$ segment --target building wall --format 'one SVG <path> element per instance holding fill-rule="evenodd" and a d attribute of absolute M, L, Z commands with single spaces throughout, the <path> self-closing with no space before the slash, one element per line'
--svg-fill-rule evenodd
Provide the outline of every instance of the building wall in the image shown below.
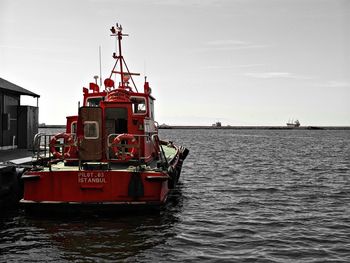
<path fill-rule="evenodd" d="M 18 148 L 22 148 L 31 149 L 33 148 L 33 141 L 34 137 L 38 132 L 38 107 L 28 106 L 19 106 L 18 109 Z"/>
<path fill-rule="evenodd" d="M 17 146 L 18 117 L 17 110 L 20 103 L 20 96 L 18 95 L 3 92 L 2 97 L 2 120 L 1 125 L 2 123 L 1 131 L 2 129 L 2 135 L 1 146 L 6 149 L 6 147 L 10 147 L 14 145 Z"/>
<path fill-rule="evenodd" d="M 3 125 L 2 124 L 3 120 L 2 116 L 3 114 L 3 93 L 4 92 L 0 91 L 0 148 L 3 144 L 2 140 L 3 136 L 3 127 L 2 129 Z"/>

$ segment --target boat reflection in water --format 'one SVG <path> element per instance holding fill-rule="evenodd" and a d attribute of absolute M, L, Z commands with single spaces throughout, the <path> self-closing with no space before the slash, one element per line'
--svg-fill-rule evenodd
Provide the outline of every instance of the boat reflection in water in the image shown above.
<path fill-rule="evenodd" d="M 55 255 L 59 261 L 65 260 L 70 261 L 72 258 L 76 262 L 81 260 L 85 262 L 90 261 L 92 262 L 109 260 L 116 261 L 125 259 L 137 261 L 138 255 L 143 254 L 142 258 L 148 250 L 152 250 L 157 246 L 165 244 L 167 240 L 171 240 L 178 234 L 174 226 L 180 222 L 179 218 L 182 208 L 182 198 L 181 189 L 176 189 L 170 196 L 165 210 L 161 210 L 158 214 L 154 213 L 141 214 L 141 213 L 109 217 L 104 216 L 100 217 L 95 215 L 88 217 L 75 217 L 71 218 L 63 217 L 55 217 L 42 219 L 38 220 L 38 217 L 26 217 L 27 223 L 31 225 L 39 233 L 40 240 L 38 242 L 44 244 L 54 244 L 48 249 L 50 259 Z M 43 255 L 37 255 L 42 261 Z"/>
<path fill-rule="evenodd" d="M 24 231 L 16 231 L 16 235 L 8 238 L 13 239 L 12 244 L 17 244 L 17 247 L 12 247 L 7 251 L 9 259 L 11 256 L 11 250 L 18 253 L 13 255 L 17 261 L 24 261 L 28 259 L 28 250 L 32 251 L 31 256 L 32 261 L 40 260 L 41 261 L 49 260 L 83 262 L 110 261 L 114 262 L 126 259 L 130 261 L 137 261 L 140 254 L 143 260 L 148 251 L 156 249 L 157 246 L 163 245 L 168 241 L 174 239 L 178 233 L 176 227 L 180 223 L 180 219 L 183 208 L 182 183 L 179 183 L 177 189 L 171 192 L 166 206 L 157 213 L 152 212 L 144 213 L 127 213 L 122 215 L 106 216 L 101 215 L 87 216 L 76 215 L 72 217 L 68 217 L 63 214 L 46 214 L 44 218 L 42 213 L 39 218 L 37 214 L 26 215 L 26 216 L 19 215 L 20 222 L 14 222 L 19 226 L 13 226 L 14 229 L 22 227 Z M 23 240 L 20 247 L 17 239 Z M 22 254 L 18 252 L 26 251 Z"/>

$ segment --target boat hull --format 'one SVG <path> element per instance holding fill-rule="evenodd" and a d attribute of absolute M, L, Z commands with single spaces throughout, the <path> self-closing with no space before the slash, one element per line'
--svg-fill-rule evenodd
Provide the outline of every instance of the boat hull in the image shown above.
<path fill-rule="evenodd" d="M 169 192 L 168 183 L 169 177 L 165 172 L 145 171 L 111 170 L 84 170 L 78 171 L 73 168 L 71 170 L 59 171 L 31 171 L 22 176 L 25 188 L 24 196 L 20 203 L 28 210 L 64 210 L 70 207 L 74 210 L 78 208 L 106 211 L 105 210 L 141 210 L 147 208 L 158 209 L 165 204 Z"/>
<path fill-rule="evenodd" d="M 60 201 L 54 202 L 44 201 L 40 202 L 34 201 L 30 201 L 22 199 L 21 201 L 21 205 L 24 206 L 26 213 L 32 214 L 45 215 L 49 216 L 54 215 L 70 215 L 93 214 L 109 215 L 111 214 L 147 212 L 153 213 L 154 212 L 158 212 L 164 207 L 165 203 L 161 202 L 136 202 L 138 201 L 130 202 L 58 202 Z"/>
<path fill-rule="evenodd" d="M 82 164 L 62 161 L 52 162 L 45 166 L 34 167 L 22 175 L 22 179 L 24 184 L 24 193 L 23 198 L 20 202 L 24 207 L 26 211 L 43 213 L 44 211 L 69 213 L 84 212 L 98 212 L 139 211 L 149 210 L 153 211 L 161 209 L 167 203 L 167 198 L 171 190 L 175 188 L 180 177 L 182 165 L 189 152 L 185 147 L 177 147 L 169 143 L 163 143 L 162 147 L 163 155 L 167 157 L 165 166 L 165 162 L 160 162 L 156 160 L 147 164 L 134 163 L 130 162 L 126 163 L 88 162 Z"/>

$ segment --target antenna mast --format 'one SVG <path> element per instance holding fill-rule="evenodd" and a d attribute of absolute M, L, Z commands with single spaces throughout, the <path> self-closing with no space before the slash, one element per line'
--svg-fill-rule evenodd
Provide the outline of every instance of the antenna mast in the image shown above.
<path fill-rule="evenodd" d="M 110 78 L 112 77 L 113 73 L 117 73 L 120 74 L 121 78 L 120 86 L 118 87 L 125 89 L 125 88 L 129 88 L 128 83 L 129 78 L 130 78 L 137 92 L 138 92 L 137 88 L 132 77 L 132 75 L 140 76 L 139 75 L 141 74 L 137 73 L 130 73 L 130 72 L 126 63 L 122 55 L 121 41 L 123 36 L 128 36 L 128 34 L 123 34 L 122 31 L 122 26 L 117 23 L 115 28 L 114 26 L 110 29 L 112 33 L 111 37 L 112 36 L 113 36 L 117 37 L 118 43 L 118 55 L 115 54 L 117 53 L 113 53 L 113 58 L 117 59 L 111 73 Z M 120 71 L 115 71 L 116 65 L 117 67 L 118 61 L 119 63 Z M 126 69 L 126 72 L 124 72 L 123 67 L 124 65 Z"/>
<path fill-rule="evenodd" d="M 116 25 L 116 29 L 114 26 L 110 29 L 112 33 L 112 36 L 116 36 L 117 37 L 118 45 L 118 53 L 117 57 L 115 53 L 114 52 L 113 57 L 117 59 L 115 65 L 113 69 L 110 77 L 111 77 L 113 73 L 119 73 L 121 76 L 121 88 L 125 88 L 124 79 L 123 62 L 124 60 L 122 55 L 121 42 L 123 36 L 129 36 L 126 34 L 122 34 L 122 26 L 117 23 Z M 115 72 L 114 70 L 118 62 L 119 61 L 120 72 Z"/>
<path fill-rule="evenodd" d="M 100 73 L 100 87 L 102 87 L 102 76 L 101 61 L 101 46 L 99 46 L 99 59 Z"/>
<path fill-rule="evenodd" d="M 123 34 L 122 33 L 122 27 L 120 24 L 118 27 L 118 23 L 116 24 L 117 28 L 118 44 L 118 49 L 119 57 L 118 55 L 120 66 L 121 84 L 121 85 L 124 89 L 124 80 L 123 63 L 123 58 L 122 53 L 121 42 Z"/>

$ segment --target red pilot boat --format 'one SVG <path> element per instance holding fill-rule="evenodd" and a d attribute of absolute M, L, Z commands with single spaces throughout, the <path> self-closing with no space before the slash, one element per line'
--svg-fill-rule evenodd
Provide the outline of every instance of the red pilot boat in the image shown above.
<path fill-rule="evenodd" d="M 118 55 L 113 53 L 115 63 L 110 75 L 104 82 L 104 91 L 97 83 L 90 83 L 89 89 L 83 87 L 83 106 L 79 108 L 78 116 L 67 116 L 66 132 L 55 135 L 37 134 L 34 139 L 35 151 L 34 166 L 22 176 L 24 184 L 24 196 L 21 202 L 27 211 L 42 211 L 47 208 L 55 210 L 71 208 L 75 211 L 79 208 L 95 208 L 103 210 L 110 210 L 146 208 L 159 208 L 166 203 L 170 191 L 175 187 L 178 182 L 183 162 L 189 152 L 187 148 L 175 146 L 171 141 L 163 141 L 159 139 L 158 134 L 157 123 L 154 119 L 154 101 L 149 84 L 145 79 L 144 92 L 138 92 L 132 76 L 139 75 L 130 72 L 122 55 L 121 46 L 122 37 L 127 35 L 122 33 L 122 26 L 111 27 L 112 36 L 116 37 L 118 45 Z M 120 74 L 120 83 L 116 86 L 112 77 Z"/>

